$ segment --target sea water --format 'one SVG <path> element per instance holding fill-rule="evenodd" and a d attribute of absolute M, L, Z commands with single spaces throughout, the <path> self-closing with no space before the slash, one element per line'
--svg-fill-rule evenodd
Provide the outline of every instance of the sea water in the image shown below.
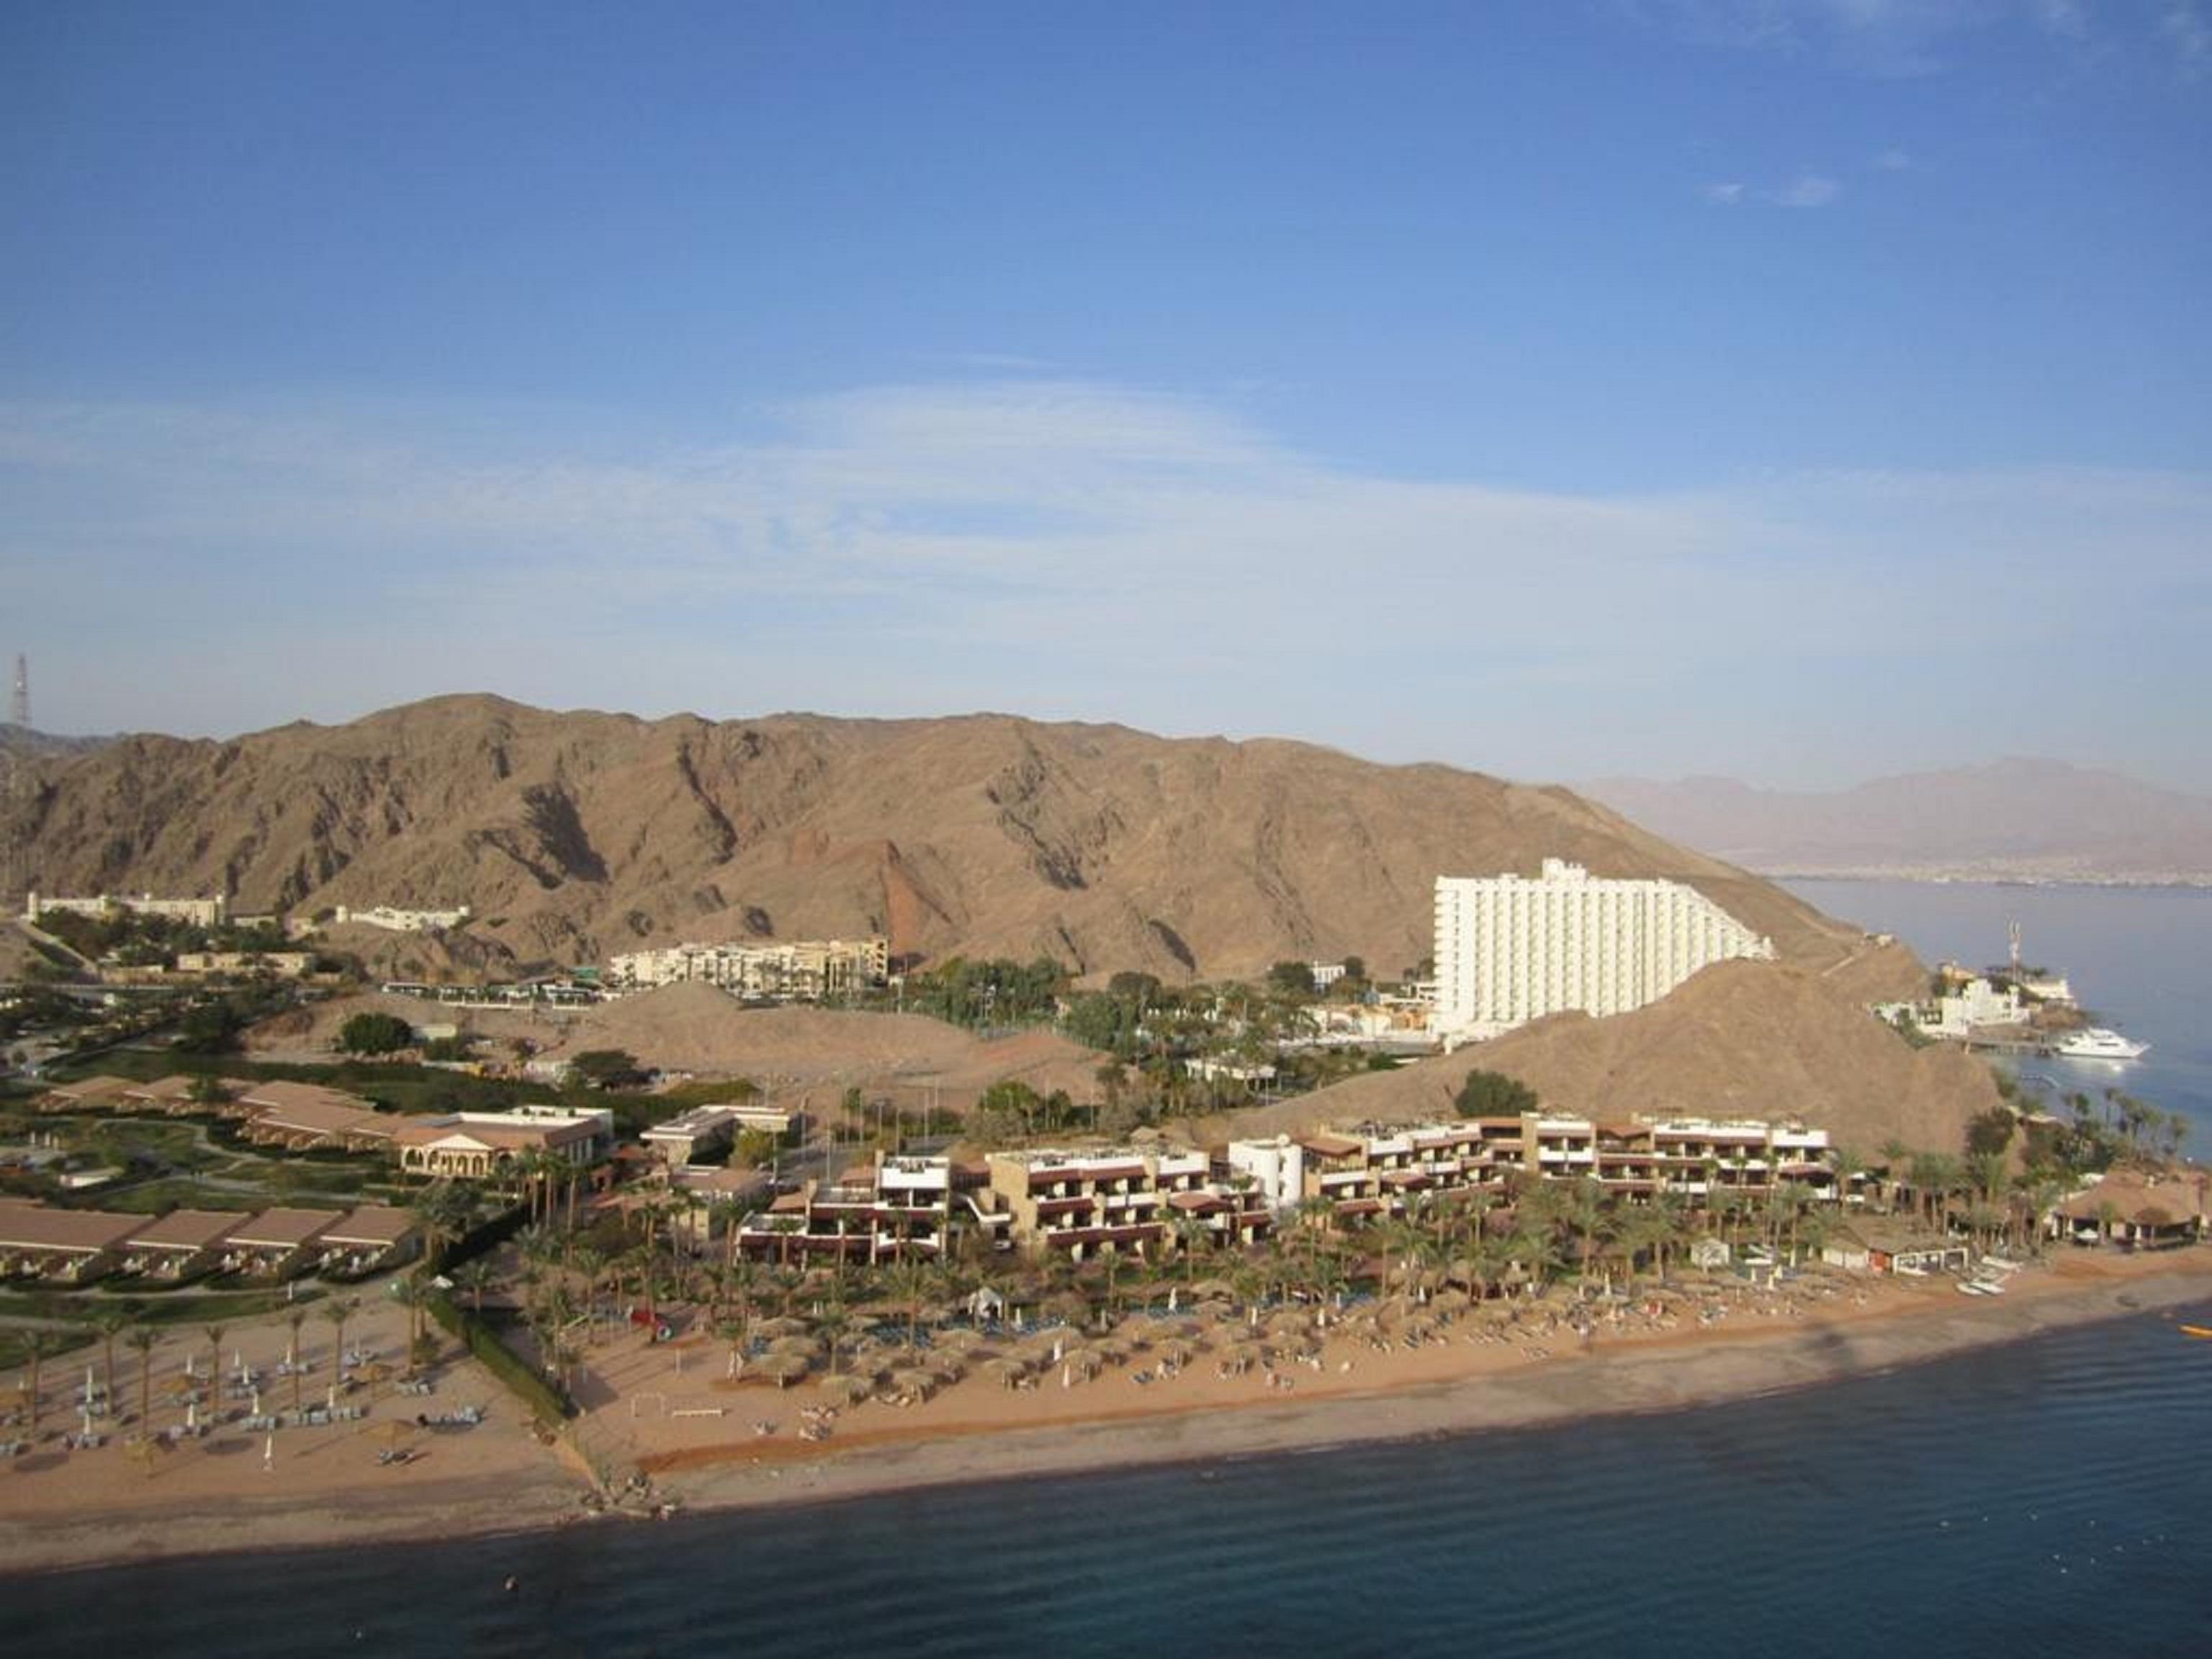
<path fill-rule="evenodd" d="M 1298 1455 L 994 1483 L 664 1522 L 600 1521 L 546 1534 L 151 1563 L 0 1581 L 10 1652 L 46 1656 L 343 1654 L 773 1656 L 1468 1655 L 1681 1655 L 2201 1656 L 2212 1647 L 2212 1346 L 2148 1312 L 1809 1390 L 1686 1411 Z"/>
<path fill-rule="evenodd" d="M 2081 1091 L 2099 1101 L 2108 1088 L 2118 1088 L 2191 1121 L 2186 1153 L 2212 1158 L 2212 889 L 2087 887 L 1793 879 L 1784 885 L 1826 914 L 1898 936 L 1929 963 L 1949 958 L 1976 969 L 2007 961 L 2008 923 L 2021 923 L 2023 962 L 2063 974 L 2093 1023 L 2109 1025 L 2153 1046 L 2138 1062 L 2027 1058 L 2017 1069 L 2058 1097 Z"/>

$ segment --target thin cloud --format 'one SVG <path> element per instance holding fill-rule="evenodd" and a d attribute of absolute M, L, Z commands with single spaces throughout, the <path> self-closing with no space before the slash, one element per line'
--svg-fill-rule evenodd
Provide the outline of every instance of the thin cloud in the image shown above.
<path fill-rule="evenodd" d="M 1741 204 L 1746 193 L 1743 183 L 1730 181 L 1709 184 L 1703 188 L 1702 195 L 1708 203 L 1717 205 L 1732 207 Z"/>
<path fill-rule="evenodd" d="M 2160 32 L 2176 58 L 2184 76 L 2193 80 L 2202 77 L 2212 66 L 2212 23 L 2196 0 L 2171 0 L 2160 19 Z"/>
<path fill-rule="evenodd" d="M 1768 198 L 1777 206 L 1796 210 L 1817 209 L 1829 205 L 1838 198 L 1841 187 L 1836 180 L 1826 176 L 1808 172 L 1799 173 L 1783 186 L 1771 193 Z"/>
<path fill-rule="evenodd" d="M 1891 147 L 1881 151 L 1875 157 L 1874 165 L 1876 170 L 1886 172 L 1905 172 L 1913 169 L 1914 162 L 1909 153 L 1900 148 Z"/>
<path fill-rule="evenodd" d="M 2160 709 L 2212 703 L 2197 641 L 2212 621 L 2212 481 L 2189 474 L 1806 474 L 1679 494 L 1613 498 L 1363 473 L 1304 455 L 1221 405 L 1172 393 L 1069 381 L 867 387 L 770 410 L 763 427 L 715 444 L 650 451 L 570 431 L 561 450 L 464 451 L 357 410 L 296 418 L 210 409 L 0 407 L 0 571 L 40 636 L 47 707 L 74 711 L 64 730 L 164 726 L 207 732 L 349 714 L 462 684 L 550 703 L 739 714 L 775 706 L 902 714 L 994 707 L 1188 731 L 1290 733 L 1386 757 L 1429 755 L 1524 775 L 1593 775 L 1662 763 L 1624 750 L 1623 708 L 1652 729 L 1780 745 L 1811 725 L 1891 733 L 1926 730 L 1928 678 L 1999 679 L 2033 646 L 2047 707 L 2110 698 L 2113 654 L 2124 647 L 2146 732 Z M 252 616 L 252 672 L 206 674 L 206 647 Z M 2033 749 L 2034 707 L 1978 734 L 1992 746 Z M 1913 603 L 1931 580 L 1978 597 L 1970 611 Z M 2110 606 L 2074 603 L 2091 549 Z M 1468 707 L 1516 708 L 1510 728 L 1465 722 Z M 1403 695 L 1347 698 L 1345 686 L 1385 684 Z"/>

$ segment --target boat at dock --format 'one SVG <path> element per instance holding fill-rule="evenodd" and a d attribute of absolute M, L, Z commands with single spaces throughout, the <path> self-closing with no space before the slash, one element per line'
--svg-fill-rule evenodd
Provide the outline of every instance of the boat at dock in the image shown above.
<path fill-rule="evenodd" d="M 2109 1029 L 2091 1026 L 2070 1033 L 2053 1043 L 2053 1052 L 2063 1057 L 2126 1061 L 2138 1059 L 2148 1050 L 2148 1043 L 2134 1042 Z"/>

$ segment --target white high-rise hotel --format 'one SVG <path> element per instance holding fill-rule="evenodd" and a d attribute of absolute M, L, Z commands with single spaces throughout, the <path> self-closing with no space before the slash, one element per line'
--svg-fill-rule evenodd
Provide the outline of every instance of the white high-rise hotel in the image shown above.
<path fill-rule="evenodd" d="M 1577 1009 L 1598 1016 L 1624 1012 L 1654 1002 L 1707 964 L 1733 957 L 1771 957 L 1773 946 L 1691 887 L 1664 879 L 1592 878 L 1582 866 L 1547 858 L 1539 877 L 1437 878 L 1435 902 L 1436 1030 L 1449 1042 L 1485 1038 L 1550 1013 Z"/>

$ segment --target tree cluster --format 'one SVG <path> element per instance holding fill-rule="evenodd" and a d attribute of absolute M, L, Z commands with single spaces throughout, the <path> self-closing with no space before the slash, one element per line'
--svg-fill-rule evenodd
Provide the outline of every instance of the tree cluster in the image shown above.
<path fill-rule="evenodd" d="M 1538 1097 L 1531 1087 L 1504 1073 L 1478 1068 L 1469 1073 L 1455 1097 L 1455 1107 L 1463 1117 L 1515 1116 L 1538 1109 Z"/>

